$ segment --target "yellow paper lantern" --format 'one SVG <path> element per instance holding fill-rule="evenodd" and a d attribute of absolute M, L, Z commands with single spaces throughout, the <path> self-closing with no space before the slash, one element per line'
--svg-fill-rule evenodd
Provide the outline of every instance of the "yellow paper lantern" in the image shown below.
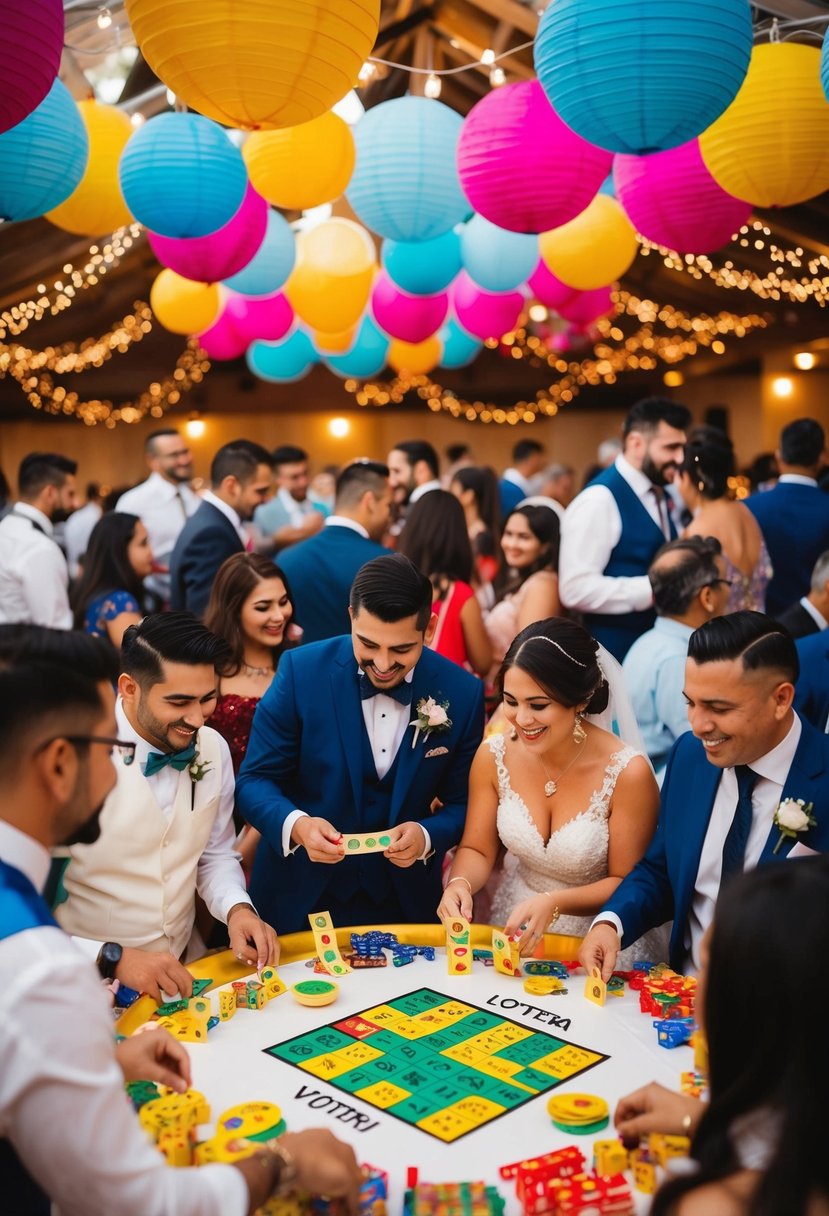
<path fill-rule="evenodd" d="M 191 281 L 166 268 L 161 271 L 152 285 L 150 293 L 150 305 L 159 323 L 171 332 L 188 335 L 202 332 L 210 327 L 218 317 L 221 307 L 221 296 L 218 284 L 205 284 Z"/>
<path fill-rule="evenodd" d="M 330 111 L 307 123 L 280 131 L 262 131 L 251 134 L 243 145 L 242 152 L 252 185 L 272 205 L 291 210 L 305 210 L 336 199 L 343 193 L 351 177 L 355 162 L 355 146 L 351 130 L 342 118 Z"/>
<path fill-rule="evenodd" d="M 225 125 L 251 130 L 290 127 L 312 120 L 327 111 L 357 83 L 359 70 L 374 46 L 379 24 L 380 0 L 124 0 L 132 31 L 144 58 L 160 80 L 191 108 Z"/>
<path fill-rule="evenodd" d="M 337 217 L 301 234 L 297 241 L 297 259 L 295 267 L 283 289 L 298 317 L 312 329 L 328 334 L 338 334 L 356 324 L 365 309 L 376 270 L 376 254 L 374 244 L 367 231 L 354 221 Z"/>
<path fill-rule="evenodd" d="M 77 235 L 94 236 L 105 234 L 131 222 L 133 218 L 123 198 L 118 177 L 118 166 L 123 149 L 134 131 L 128 115 L 115 106 L 99 104 L 96 100 L 78 101 L 78 108 L 87 131 L 89 143 L 89 157 L 84 175 L 75 190 L 61 205 L 46 213 L 46 217 L 59 228 Z"/>
<path fill-rule="evenodd" d="M 330 355 L 341 354 L 349 351 L 354 343 L 356 331 L 356 326 L 352 326 L 339 333 L 328 333 L 319 330 L 312 332 L 312 339 L 317 350 L 322 355 Z"/>
<path fill-rule="evenodd" d="M 568 286 L 581 291 L 591 290 L 610 285 L 627 271 L 637 255 L 638 245 L 635 231 L 619 203 L 611 196 L 598 194 L 584 211 L 573 220 L 539 236 L 539 248 L 542 259 L 554 275 Z"/>
<path fill-rule="evenodd" d="M 829 188 L 829 108 L 820 80 L 820 49 L 793 42 L 768 43 L 755 47 L 745 80 L 734 101 L 699 138 L 700 150 L 708 170 L 723 189 L 741 199 L 760 207 L 789 206 L 809 199 Z"/>
<path fill-rule="evenodd" d="M 398 374 L 421 375 L 428 374 L 439 362 L 443 352 L 442 344 L 435 334 L 419 343 L 414 344 L 394 339 L 389 348 L 387 362 Z"/>

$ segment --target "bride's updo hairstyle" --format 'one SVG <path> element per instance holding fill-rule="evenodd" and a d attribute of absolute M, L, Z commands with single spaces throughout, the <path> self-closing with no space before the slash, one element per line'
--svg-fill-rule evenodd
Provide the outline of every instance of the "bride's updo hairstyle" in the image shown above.
<path fill-rule="evenodd" d="M 507 653 L 495 681 L 499 697 L 503 696 L 504 677 L 510 668 L 517 667 L 528 675 L 555 701 L 567 707 L 583 706 L 586 714 L 599 714 L 608 707 L 609 689 L 597 659 L 598 643 L 582 626 L 566 618 L 554 617 L 530 624 L 515 637 Z"/>

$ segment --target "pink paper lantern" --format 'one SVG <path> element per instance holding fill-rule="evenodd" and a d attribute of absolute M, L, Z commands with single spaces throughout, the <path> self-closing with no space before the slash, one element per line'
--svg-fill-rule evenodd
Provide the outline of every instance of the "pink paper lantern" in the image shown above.
<path fill-rule="evenodd" d="M 479 288 L 465 272 L 460 272 L 452 287 L 452 303 L 459 323 L 467 333 L 482 339 L 498 338 L 515 327 L 524 304 L 524 298 L 520 292 L 492 293 Z"/>
<path fill-rule="evenodd" d="M 17 125 L 39 106 L 49 92 L 58 73 L 63 48 L 64 30 L 63 0 L 0 0 L 0 28 L 3 32 L 3 54 L 0 60 L 0 133 Z"/>
<path fill-rule="evenodd" d="M 202 237 L 188 238 L 170 238 L 148 231 L 149 244 L 160 263 L 188 279 L 200 282 L 218 282 L 237 273 L 246 267 L 260 248 L 265 236 L 268 220 L 268 203 L 248 184 L 241 206 L 230 220 L 215 232 Z"/>
<path fill-rule="evenodd" d="M 424 341 L 440 328 L 447 316 L 449 305 L 449 296 L 447 292 L 421 296 L 411 295 L 398 288 L 385 272 L 381 272 L 375 280 L 370 301 L 371 311 L 375 320 L 382 330 L 392 338 L 414 344 Z"/>
<path fill-rule="evenodd" d="M 493 90 L 472 108 L 463 123 L 458 146 L 458 168 L 462 187 L 473 208 L 493 223 L 514 232 L 543 233 L 572 219 L 585 209 L 611 169 L 612 154 L 583 140 L 560 119 L 537 81 L 523 81 Z"/>
<path fill-rule="evenodd" d="M 565 284 L 554 275 L 543 259 L 539 259 L 536 269 L 527 280 L 527 285 L 538 301 L 547 307 L 557 312 L 580 295 L 578 290 Z"/>
<path fill-rule="evenodd" d="M 208 355 L 215 360 L 228 360 L 240 357 L 255 340 L 278 342 L 289 332 L 294 322 L 294 313 L 286 297 L 280 293 L 267 297 L 250 298 L 228 293 L 222 312 L 212 327 L 200 335 L 199 342 Z"/>
<path fill-rule="evenodd" d="M 560 316 L 581 328 L 589 326 L 601 317 L 615 313 L 617 306 L 610 296 L 615 287 L 602 287 L 593 290 L 576 293 L 575 297 L 559 306 L 557 310 Z"/>
<path fill-rule="evenodd" d="M 645 156 L 617 155 L 614 160 L 613 176 L 618 199 L 633 224 L 641 235 L 654 242 L 683 254 L 706 254 L 721 248 L 750 217 L 752 206 L 728 193 L 714 180 L 704 163 L 697 138 L 677 147 Z"/>
<path fill-rule="evenodd" d="M 209 329 L 198 336 L 199 344 L 213 361 L 228 361 L 242 356 L 250 343 L 237 332 L 232 318 L 223 312 Z"/>

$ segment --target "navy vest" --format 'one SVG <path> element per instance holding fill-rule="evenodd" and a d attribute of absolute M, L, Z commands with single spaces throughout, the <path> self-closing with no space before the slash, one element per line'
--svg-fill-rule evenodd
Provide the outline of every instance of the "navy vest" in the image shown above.
<path fill-rule="evenodd" d="M 593 480 L 593 484 L 603 484 L 612 494 L 621 518 L 622 529 L 620 539 L 612 551 L 603 573 L 610 577 L 631 577 L 645 575 L 655 554 L 666 541 L 662 532 L 640 500 L 615 467 L 611 466 Z M 653 626 L 656 614 L 652 608 L 643 611 L 618 614 L 584 613 L 584 626 L 621 662 L 634 641 Z M 676 536 L 672 521 L 670 525 L 671 535 Z"/>
<path fill-rule="evenodd" d="M 57 925 L 46 904 L 28 878 L 20 871 L 0 860 L 0 942 L 32 928 Z M 0 1139 L 0 1206 L 5 1216 L 49 1216 L 50 1200 L 24 1167 L 13 1147 L 7 1139 Z"/>

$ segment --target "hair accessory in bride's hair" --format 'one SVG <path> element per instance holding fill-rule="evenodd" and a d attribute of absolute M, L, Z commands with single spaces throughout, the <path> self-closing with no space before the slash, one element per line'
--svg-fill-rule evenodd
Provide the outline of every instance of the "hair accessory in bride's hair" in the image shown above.
<path fill-rule="evenodd" d="M 551 644 L 561 652 L 568 659 L 581 668 L 586 668 L 587 664 L 581 662 L 567 652 L 559 643 L 545 635 L 535 635 L 535 637 L 526 639 L 521 648 L 529 643 L 529 641 L 542 640 Z"/>

